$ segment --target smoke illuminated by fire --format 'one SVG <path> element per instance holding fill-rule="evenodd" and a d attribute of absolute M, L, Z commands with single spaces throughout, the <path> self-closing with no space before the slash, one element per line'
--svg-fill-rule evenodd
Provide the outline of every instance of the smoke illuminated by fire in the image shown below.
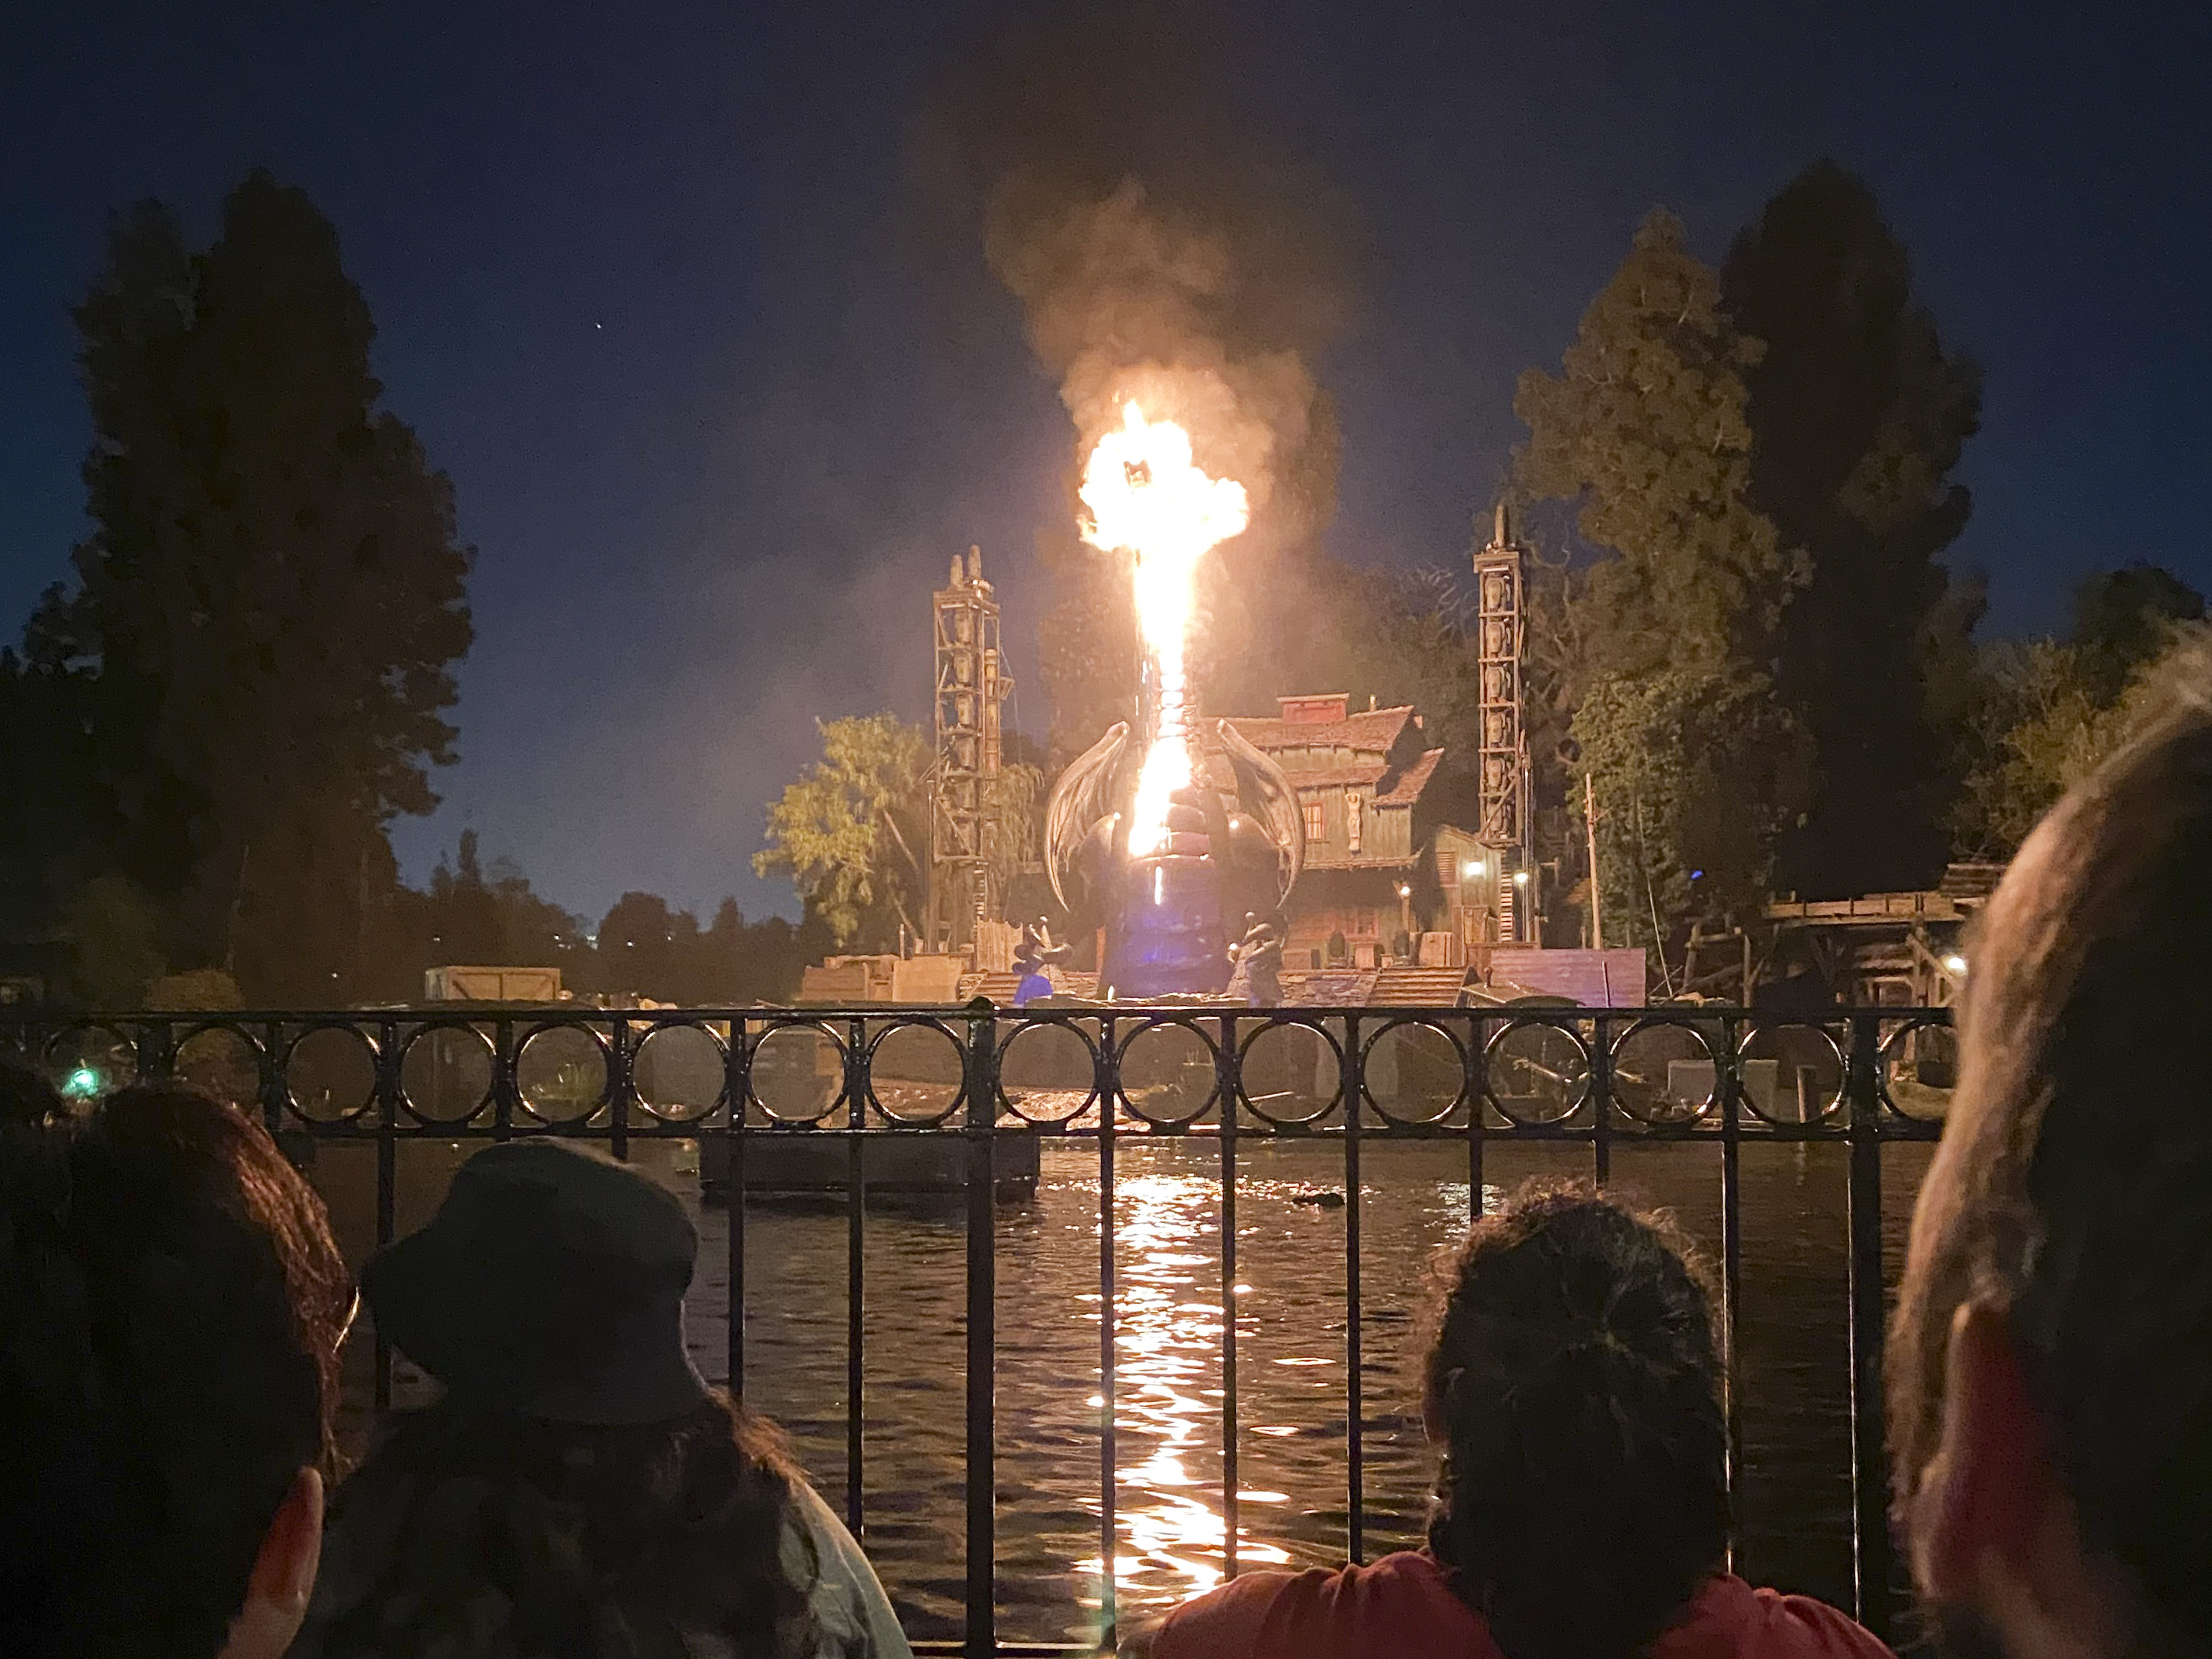
<path fill-rule="evenodd" d="M 1196 567 L 1208 550 L 1245 530 L 1250 518 L 1245 487 L 1233 479 L 1214 479 L 1194 465 L 1190 436 L 1172 421 L 1148 422 L 1135 402 L 1128 402 L 1121 429 L 1108 431 L 1091 450 L 1079 494 L 1089 516 L 1084 539 L 1103 550 L 1129 550 L 1135 555 L 1134 594 L 1140 638 L 1155 669 L 1158 705 L 1129 826 L 1128 854 L 1137 858 L 1159 850 L 1166 838 L 1165 817 L 1170 793 L 1192 781 L 1185 653 L 1194 607 Z"/>

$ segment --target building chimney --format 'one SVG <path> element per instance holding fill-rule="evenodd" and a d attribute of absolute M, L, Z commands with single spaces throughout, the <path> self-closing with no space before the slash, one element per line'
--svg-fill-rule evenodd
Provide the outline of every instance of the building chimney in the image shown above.
<path fill-rule="evenodd" d="M 1281 721 L 1286 725 L 1325 725 L 1339 723 L 1348 718 L 1349 693 L 1278 696 Z"/>

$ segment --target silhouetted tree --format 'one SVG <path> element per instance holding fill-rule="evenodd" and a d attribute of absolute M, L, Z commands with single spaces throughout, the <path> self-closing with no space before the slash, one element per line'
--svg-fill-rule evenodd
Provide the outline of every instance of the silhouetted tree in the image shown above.
<path fill-rule="evenodd" d="M 1819 898 L 1927 885 L 1942 873 L 1945 810 L 1958 785 L 1948 764 L 1971 632 L 1982 610 L 1979 584 L 1954 580 L 1938 560 L 1967 521 L 1970 495 L 1950 475 L 1979 419 L 1980 370 L 1944 345 L 1929 313 L 1912 298 L 1909 258 L 1863 180 L 1826 160 L 1800 173 L 1736 240 L 1723 271 L 1724 307 L 1738 329 L 1765 349 L 1743 368 L 1753 442 L 1747 501 L 1772 521 L 1781 545 L 1808 556 L 1808 577 L 1782 614 L 1777 653 L 1779 688 L 1802 717 L 1818 751 L 1816 789 L 1802 824 L 1782 833 L 1780 884 Z"/>
<path fill-rule="evenodd" d="M 2163 653 L 2172 643 L 2176 624 L 2200 621 L 2207 615 L 2205 597 L 2166 568 L 2139 561 L 2131 565 L 2093 574 L 2078 586 L 2073 597 L 2071 642 L 2082 655 L 2081 667 L 2089 696 L 2106 702 L 2117 698 L 2135 671 Z"/>
<path fill-rule="evenodd" d="M 1798 811 L 1805 743 L 1802 730 L 1776 696 L 1770 672 L 1782 616 L 1805 571 L 1748 500 L 1752 444 L 1744 373 L 1759 361 L 1759 343 L 1739 334 L 1722 308 L 1719 276 L 1688 251 L 1679 220 L 1656 210 L 1638 229 L 1628 257 L 1587 309 L 1558 376 L 1531 369 L 1522 377 L 1515 409 L 1530 431 L 1515 461 L 1517 483 L 1530 497 L 1573 502 L 1580 536 L 1595 556 L 1530 591 L 1553 614 L 1532 620 L 1555 647 L 1544 673 L 1555 708 L 1573 709 L 1571 731 L 1605 814 L 1601 842 L 1630 834 L 1637 876 L 1617 902 L 1659 908 L 1657 935 L 1663 941 L 1681 921 L 1725 909 L 1764 882 L 1778 829 Z M 1735 832 L 1719 843 L 1735 867 L 1692 884 L 1710 826 L 1731 820 Z M 1644 810 L 1640 832 L 1633 829 L 1638 803 L 1664 796 L 1665 811 Z M 1707 739 L 1726 739 L 1725 756 L 1700 754 Z M 1763 792 L 1755 802 L 1735 796 L 1752 780 Z"/>
<path fill-rule="evenodd" d="M 190 860 L 155 896 L 174 902 L 167 937 L 174 962 L 232 961 L 254 1000 L 327 992 L 340 962 L 357 957 L 370 881 L 391 817 L 431 808 L 428 769 L 452 759 L 453 666 L 472 637 L 464 586 L 470 555 L 456 540 L 451 490 L 406 424 L 376 407 L 381 388 L 368 368 L 373 325 L 359 291 L 342 269 L 336 232 L 304 195 L 257 171 L 228 198 L 216 243 L 194 255 L 168 210 L 143 204 L 117 222 L 106 269 L 76 314 L 96 438 L 84 470 L 94 534 L 75 552 L 76 590 L 50 592 L 27 640 L 35 675 L 96 679 L 94 746 L 108 757 L 84 792 L 117 822 L 119 865 L 156 867 L 144 844 L 173 844 Z M 144 780 L 134 798 L 118 778 Z"/>

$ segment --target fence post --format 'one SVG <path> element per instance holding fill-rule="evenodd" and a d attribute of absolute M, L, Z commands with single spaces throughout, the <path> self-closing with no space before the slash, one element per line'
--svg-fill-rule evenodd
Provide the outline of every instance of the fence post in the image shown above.
<path fill-rule="evenodd" d="M 964 1654 L 970 1659 L 993 1659 L 995 1653 L 995 1359 L 994 1164 L 993 1135 L 997 1101 L 994 1023 L 991 1004 L 979 998 L 971 1008 L 963 1069 L 966 1099 L 966 1570 Z"/>
<path fill-rule="evenodd" d="M 1858 1620 L 1887 1640 L 1891 1628 L 1893 1561 L 1887 1514 L 1888 1475 L 1884 1443 L 1881 1378 L 1885 1313 L 1881 1245 L 1881 1154 L 1878 1067 L 1879 1017 L 1863 1012 L 1851 1016 L 1846 1083 L 1849 1113 L 1850 1316 L 1851 1364 L 1850 1418 L 1853 1460 L 1855 1576 Z"/>

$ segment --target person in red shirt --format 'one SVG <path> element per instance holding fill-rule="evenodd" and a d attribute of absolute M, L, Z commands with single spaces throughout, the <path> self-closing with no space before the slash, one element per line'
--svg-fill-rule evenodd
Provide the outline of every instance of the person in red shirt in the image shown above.
<path fill-rule="evenodd" d="M 1888 1649 L 1849 1618 L 1817 1601 L 1754 1588 L 1722 1570 L 1729 1522 L 1721 1373 L 1706 1287 L 1668 1222 L 1637 1214 L 1588 1188 L 1542 1184 L 1526 1188 L 1476 1224 L 1444 1264 L 1424 1387 L 1424 1422 L 1441 1453 L 1425 1548 L 1332 1571 L 1249 1573 L 1177 1607 L 1121 1650 L 1150 1659 L 1890 1659 Z"/>

